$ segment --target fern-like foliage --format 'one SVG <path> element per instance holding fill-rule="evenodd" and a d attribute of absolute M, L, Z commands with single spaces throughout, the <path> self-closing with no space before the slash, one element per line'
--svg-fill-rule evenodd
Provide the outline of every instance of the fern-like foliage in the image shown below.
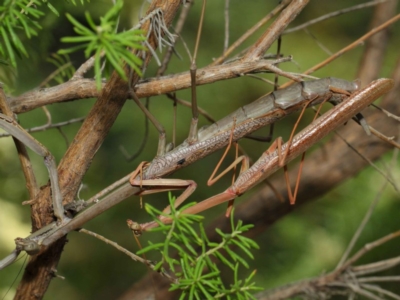
<path fill-rule="evenodd" d="M 235 225 L 232 211 L 231 218 L 231 233 L 224 233 L 217 229 L 217 233 L 221 236 L 221 243 L 216 243 L 208 240 L 202 222 L 203 217 L 196 215 L 183 214 L 182 211 L 194 204 L 187 205 L 177 210 L 173 208 L 175 199 L 170 196 L 171 214 L 167 216 L 174 221 L 170 224 L 163 224 L 156 216 L 164 214 L 146 203 L 146 209 L 159 225 L 151 231 L 162 231 L 165 235 L 165 240 L 159 243 L 151 244 L 137 253 L 140 254 L 155 251 L 161 253 L 161 259 L 155 268 L 163 268 L 165 272 L 173 272 L 177 278 L 177 283 L 172 284 L 170 290 L 182 290 L 181 299 L 254 299 L 252 292 L 261 289 L 252 282 L 255 272 L 254 270 L 245 280 L 240 279 L 240 265 L 248 268 L 247 257 L 253 259 L 251 250 L 258 249 L 258 245 L 252 240 L 242 235 L 254 225 L 245 225 L 240 221 Z M 230 268 L 232 272 L 232 284 L 227 287 L 223 282 L 216 260 Z M 179 256 L 174 256 L 176 251 Z M 232 247 L 237 248 L 232 251 Z"/>
<path fill-rule="evenodd" d="M 0 54 L 3 60 L 7 61 L 14 67 L 16 67 L 16 55 L 28 57 L 28 54 L 19 36 L 19 32 L 25 32 L 26 37 L 30 38 L 37 35 L 38 31 L 41 27 L 37 21 L 44 13 L 38 9 L 41 5 L 42 1 L 36 0 L 5 0 L 0 6 Z"/>
<path fill-rule="evenodd" d="M 65 37 L 61 39 L 62 42 L 71 43 L 80 43 L 80 45 L 58 51 L 59 54 L 68 54 L 76 51 L 83 50 L 87 58 L 94 54 L 94 68 L 97 87 L 99 90 L 101 87 L 101 60 L 104 55 L 106 62 L 110 64 L 124 80 L 127 80 L 127 76 L 123 66 L 123 61 L 136 72 L 141 75 L 140 67 L 142 63 L 141 59 L 134 55 L 130 49 L 145 50 L 141 43 L 145 38 L 140 30 L 133 30 L 118 33 L 116 29 L 118 22 L 118 17 L 123 5 L 123 0 L 118 0 L 112 8 L 106 13 L 104 17 L 100 18 L 100 25 L 96 25 L 89 13 L 85 13 L 86 19 L 90 27 L 87 27 L 68 14 L 67 15 L 68 20 L 74 25 L 74 31 L 80 36 L 70 37 Z"/>

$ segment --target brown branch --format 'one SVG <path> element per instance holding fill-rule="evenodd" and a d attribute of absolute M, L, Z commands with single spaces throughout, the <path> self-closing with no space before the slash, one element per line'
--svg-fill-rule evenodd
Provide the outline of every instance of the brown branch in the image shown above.
<path fill-rule="evenodd" d="M 128 89 L 128 84 L 124 81 L 114 72 L 102 90 L 96 102 L 63 158 L 58 169 L 59 173 L 61 190 L 65 204 L 74 200 L 83 177 L 89 167 L 94 156 L 103 141 L 125 102 Z M 66 239 L 62 238 L 42 253 L 32 258 L 27 266 L 23 277 L 18 287 L 15 299 L 41 299 L 54 275 L 55 270 L 65 243 Z M 46 186 L 39 194 L 36 202 L 32 208 L 33 227 L 37 229 L 53 221 L 53 217 L 51 212 L 50 187 Z M 181 0 L 173 0 L 167 1 L 155 0 L 149 7 L 148 13 L 159 7 L 164 11 L 164 19 L 168 27 L 180 5 Z M 157 38 L 152 34 L 148 41 L 154 49 L 157 45 Z M 139 77 L 135 73 L 131 79 L 132 87 L 138 82 Z M 146 21 L 141 28 L 144 32 L 148 31 L 150 21 Z M 148 52 L 144 65 L 149 63 L 151 56 Z"/>
<path fill-rule="evenodd" d="M 99 96 L 96 86 L 95 81 L 91 79 L 79 79 L 72 80 L 54 87 L 30 91 L 17 97 L 9 99 L 10 106 L 14 113 L 21 113 L 29 111 L 41 106 L 62 102 L 88 98 L 94 98 Z M 196 84 L 201 85 L 211 83 L 222 80 L 239 77 L 245 74 L 256 72 L 268 71 L 271 61 L 265 60 L 259 60 L 252 62 L 237 61 L 224 65 L 211 67 L 207 67 L 197 70 Z M 178 74 L 149 79 L 138 83 L 135 87 L 135 92 L 138 97 L 142 98 L 169 93 L 188 88 L 191 86 L 189 71 Z"/>

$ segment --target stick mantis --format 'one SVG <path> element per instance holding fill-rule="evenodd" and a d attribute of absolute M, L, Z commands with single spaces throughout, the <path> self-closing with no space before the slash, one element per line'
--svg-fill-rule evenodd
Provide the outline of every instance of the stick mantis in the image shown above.
<path fill-rule="evenodd" d="M 281 138 L 278 138 L 262 156 L 249 168 L 247 159 L 243 157 L 238 158 L 228 169 L 224 171 L 221 175 L 225 174 L 227 170 L 231 169 L 238 163 L 243 160 L 242 172 L 233 185 L 223 192 L 207 199 L 183 211 L 182 213 L 195 214 L 227 201 L 230 201 L 244 193 L 249 189 L 263 180 L 281 167 L 282 153 L 287 150 L 288 155 L 285 162 L 289 162 L 296 157 L 307 150 L 311 146 L 344 123 L 357 113 L 366 107 L 383 94 L 389 91 L 394 85 L 393 80 L 389 79 L 381 79 L 373 82 L 363 89 L 354 93 L 351 97 L 336 106 L 308 126 L 296 135 L 291 143 L 289 142 L 280 147 Z M 133 230 L 135 234 L 140 234 L 159 225 L 155 221 L 143 224 L 139 224 L 128 220 L 128 226 Z M 176 201 L 176 207 L 187 198 L 187 193 L 184 192 Z M 165 216 L 159 216 L 160 222 L 167 223 L 173 221 Z M 162 212 L 167 214 L 172 210 L 168 207 Z"/>

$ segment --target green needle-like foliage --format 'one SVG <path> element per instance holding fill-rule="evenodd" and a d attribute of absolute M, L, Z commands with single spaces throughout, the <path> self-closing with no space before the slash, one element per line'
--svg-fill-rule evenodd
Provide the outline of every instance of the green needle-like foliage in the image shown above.
<path fill-rule="evenodd" d="M 67 18 L 74 26 L 74 31 L 80 36 L 70 37 L 65 37 L 61 39 L 62 42 L 71 43 L 80 43 L 80 45 L 66 49 L 60 50 L 58 54 L 66 54 L 81 50 L 83 49 L 87 59 L 94 53 L 94 68 L 97 87 L 99 90 L 101 87 L 101 60 L 104 55 L 106 63 L 110 63 L 120 76 L 127 81 L 127 75 L 122 63 L 125 63 L 137 73 L 141 75 L 140 67 L 142 63 L 141 59 L 134 55 L 131 50 L 145 50 L 141 43 L 145 38 L 140 30 L 133 30 L 117 33 L 118 16 L 123 6 L 123 1 L 119 0 L 104 16 L 100 18 L 100 25 L 96 25 L 89 13 L 85 13 L 86 18 L 89 28 L 80 23 L 69 14 L 67 14 Z"/>
<path fill-rule="evenodd" d="M 20 36 L 22 34 L 29 38 L 33 36 L 37 36 L 42 27 L 38 22 L 39 18 L 45 15 L 42 4 L 45 3 L 50 10 L 56 15 L 58 16 L 59 14 L 56 8 L 47 0 L 4 0 L 0 5 L 0 65 L 10 65 L 13 67 L 17 67 L 17 62 L 16 58 L 24 56 L 29 57 L 28 53 Z M 75 0 L 71 0 L 72 4 L 76 5 Z M 83 4 L 86 0 L 79 0 Z"/>
<path fill-rule="evenodd" d="M 0 6 L 0 54 L 2 58 L 10 62 L 13 67 L 16 67 L 16 55 L 20 56 L 23 55 L 28 57 L 28 54 L 19 36 L 19 32 L 25 32 L 26 37 L 30 38 L 37 35 L 38 31 L 42 27 L 35 21 L 45 14 L 38 9 L 42 2 L 38 0 L 5 0 Z"/>
<path fill-rule="evenodd" d="M 251 249 L 258 249 L 258 245 L 252 240 L 242 235 L 254 225 L 245 225 L 240 221 L 235 225 L 232 211 L 231 218 L 231 233 L 224 233 L 216 229 L 222 240 L 220 243 L 210 242 L 207 237 L 202 222 L 203 218 L 200 216 L 181 213 L 187 208 L 194 204 L 187 205 L 177 210 L 173 208 L 175 199 L 170 196 L 171 213 L 168 217 L 172 219 L 172 224 L 164 224 L 158 219 L 159 215 L 167 216 L 150 205 L 146 204 L 146 209 L 153 218 L 160 226 L 151 231 L 162 231 L 166 236 L 164 241 L 159 243 L 150 245 L 141 250 L 138 254 L 156 251 L 162 255 L 157 267 L 171 270 L 178 279 L 178 283 L 172 283 L 170 290 L 182 290 L 181 299 L 254 299 L 252 292 L 261 289 L 252 282 L 255 272 L 254 270 L 249 277 L 243 280 L 238 277 L 240 265 L 248 268 L 247 257 L 253 259 Z M 231 269 L 233 276 L 231 285 L 227 288 L 222 281 L 220 271 L 217 265 L 218 261 Z M 236 249 L 231 249 L 232 245 Z"/>

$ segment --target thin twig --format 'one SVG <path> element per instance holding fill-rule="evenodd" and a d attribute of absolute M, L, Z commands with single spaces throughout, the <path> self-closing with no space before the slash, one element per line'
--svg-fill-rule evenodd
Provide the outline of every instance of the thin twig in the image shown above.
<path fill-rule="evenodd" d="M 359 277 L 358 282 L 362 283 L 371 282 L 395 282 L 399 281 L 400 283 L 400 276 L 377 276 L 375 277 L 368 277 L 360 278 Z"/>
<path fill-rule="evenodd" d="M 348 283 L 347 286 L 348 287 L 354 292 L 358 294 L 367 298 L 367 299 L 376 300 L 385 300 L 382 298 L 374 295 L 374 294 L 367 291 L 363 289 L 359 286 L 355 284 Z"/>
<path fill-rule="evenodd" d="M 178 283 L 178 280 L 163 270 L 155 270 L 155 265 L 154 263 L 139 256 L 131 252 L 125 248 L 110 240 L 98 234 L 88 230 L 82 228 L 78 230 L 78 231 L 86 234 L 96 238 L 111 246 L 115 248 L 119 251 L 125 254 L 131 258 L 133 260 L 141 263 L 147 266 L 152 270 L 158 273 L 169 280 L 173 283 Z"/>
<path fill-rule="evenodd" d="M 359 286 L 361 287 L 368 290 L 373 291 L 379 294 L 380 295 L 385 295 L 394 299 L 400 300 L 400 296 L 395 294 L 394 293 L 382 288 L 378 286 L 366 284 L 363 284 Z"/>
<path fill-rule="evenodd" d="M 354 246 L 364 229 L 366 225 L 369 221 L 374 211 L 376 206 L 379 202 L 385 189 L 386 189 L 388 183 L 386 180 L 375 197 L 375 198 L 371 203 L 368 210 L 356 231 L 347 247 L 347 248 L 339 262 L 336 268 L 340 268 L 347 259 Z"/>
<path fill-rule="evenodd" d="M 385 236 L 371 243 L 367 244 L 361 249 L 352 257 L 349 259 L 338 268 L 334 272 L 339 272 L 347 268 L 365 254 L 370 251 L 377 247 L 378 247 L 387 242 L 391 240 L 400 236 L 400 230 Z"/>
<path fill-rule="evenodd" d="M 85 120 L 85 117 L 80 117 L 82 118 L 77 118 L 62 122 L 51 124 L 47 124 L 39 126 L 26 129 L 25 130 L 29 133 L 39 132 L 49 130 L 47 129 L 59 128 L 72 124 L 82 122 Z M 4 134 L 0 134 L 0 138 L 4 137 L 8 137 L 11 135 L 8 133 L 2 133 Z"/>
<path fill-rule="evenodd" d="M 363 276 L 365 275 L 374 273 L 384 271 L 390 268 L 392 268 L 400 264 L 400 256 L 399 256 L 391 258 L 363 265 L 356 266 L 352 267 L 352 273 L 356 276 Z"/>
<path fill-rule="evenodd" d="M 302 73 L 306 74 L 310 74 L 321 68 L 334 60 L 350 50 L 361 44 L 373 35 L 380 31 L 385 29 L 392 24 L 396 22 L 400 19 L 400 14 L 399 14 L 387 21 L 381 25 L 371 30 L 361 37 L 347 46 L 343 48 L 322 62 L 316 65 L 304 72 Z M 289 86 L 292 82 L 288 82 L 281 87 L 284 87 Z"/>
<path fill-rule="evenodd" d="M 276 8 L 257 23 L 244 34 L 236 41 L 225 51 L 224 51 L 223 55 L 215 60 L 210 66 L 222 64 L 226 58 L 249 37 L 253 34 L 261 27 L 265 24 L 272 18 L 278 14 L 281 11 L 289 4 L 291 0 L 285 0 L 280 3 Z"/>
<path fill-rule="evenodd" d="M 227 50 L 229 45 L 229 23 L 230 19 L 229 14 L 229 10 L 230 0 L 225 0 L 224 17 L 225 22 L 224 39 L 223 52 L 224 54 Z"/>
<path fill-rule="evenodd" d="M 102 197 L 116 189 L 116 188 L 121 186 L 127 182 L 131 176 L 131 173 L 128 174 L 107 187 L 99 192 L 88 200 L 86 201 L 89 205 L 93 203 L 97 203 Z"/>
<path fill-rule="evenodd" d="M 354 77 L 359 79 L 362 84 L 366 84 L 378 77 L 382 68 L 388 45 L 391 35 L 389 28 L 376 34 L 366 41 L 363 53 L 356 76 Z M 375 8 L 369 28 L 371 29 L 380 25 L 391 18 L 396 14 L 398 2 L 397 0 L 393 1 L 389 1 L 379 4 Z"/>
<path fill-rule="evenodd" d="M 372 167 L 381 175 L 382 175 L 385 180 L 391 184 L 396 191 L 399 191 L 397 185 L 393 179 L 391 178 L 390 174 L 387 174 L 382 170 L 370 159 L 359 151 L 351 144 L 344 138 L 342 137 L 340 133 L 336 132 L 334 133 L 351 149 L 360 157 L 364 160 Z M 388 142 L 388 140 L 382 139 L 383 141 Z M 375 133 L 376 130 L 371 127 L 368 127 L 373 129 Z"/>
<path fill-rule="evenodd" d="M 288 34 L 297 31 L 301 30 L 312 25 L 334 17 L 338 16 L 342 14 L 348 13 L 355 10 L 359 10 L 365 8 L 377 5 L 377 4 L 386 2 L 392 0 L 375 0 L 377 1 L 373 1 L 365 3 L 364 3 L 350 7 L 333 12 L 324 15 L 309 21 L 305 23 L 295 27 L 288 29 L 283 32 L 283 34 Z"/>
<path fill-rule="evenodd" d="M 145 129 L 144 136 L 140 145 L 137 151 L 131 155 L 128 152 L 123 145 L 120 145 L 120 150 L 123 154 L 128 162 L 133 160 L 137 158 L 140 155 L 147 143 L 149 132 L 149 117 L 148 119 L 145 115 L 145 126 L 144 124 Z M 149 109 L 149 98 L 146 99 L 146 103 L 145 105 L 146 109 Z"/>
<path fill-rule="evenodd" d="M 179 104 L 183 106 L 191 108 L 192 107 L 192 103 L 179 98 L 174 94 L 167 94 L 167 98 L 177 102 Z M 209 122 L 214 123 L 217 121 L 205 110 L 200 107 L 198 107 L 198 109 L 199 113 L 205 117 Z"/>

